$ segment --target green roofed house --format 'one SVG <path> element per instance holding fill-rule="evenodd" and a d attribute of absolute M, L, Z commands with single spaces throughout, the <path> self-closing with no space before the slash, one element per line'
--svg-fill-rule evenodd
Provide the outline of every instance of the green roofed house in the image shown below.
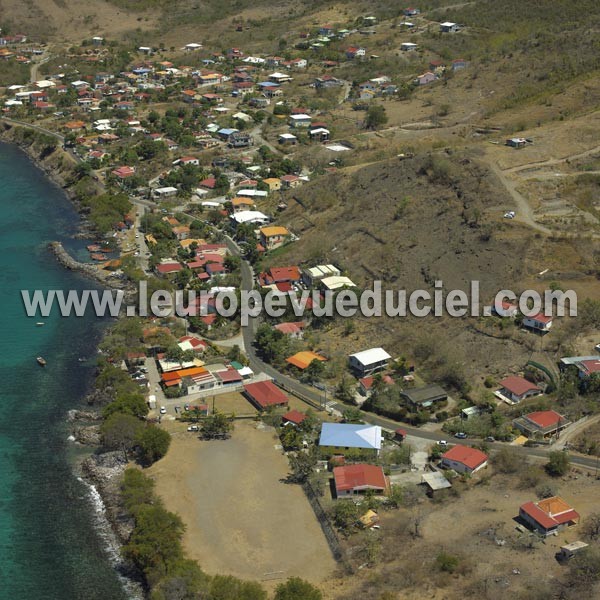
<path fill-rule="evenodd" d="M 435 403 L 447 400 L 448 396 L 447 392 L 444 389 L 437 385 L 429 385 L 424 387 L 408 389 L 401 392 L 401 396 L 406 399 L 413 409 L 427 408 L 432 406 Z"/>

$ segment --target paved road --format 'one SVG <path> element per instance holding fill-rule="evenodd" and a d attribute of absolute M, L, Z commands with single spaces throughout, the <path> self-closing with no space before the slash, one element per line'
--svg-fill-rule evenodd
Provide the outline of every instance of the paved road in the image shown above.
<path fill-rule="evenodd" d="M 250 367 L 257 373 L 261 370 L 289 390 L 309 399 L 313 402 L 322 406 L 325 402 L 327 409 L 342 412 L 346 406 L 334 400 L 326 398 L 325 392 L 309 387 L 290 377 L 280 372 L 257 356 L 254 345 L 255 332 L 259 322 L 257 318 L 250 318 L 248 326 L 242 328 L 245 350 L 250 363 Z M 432 432 L 402 424 L 371 413 L 363 412 L 363 418 L 367 422 L 392 431 L 400 427 L 406 431 L 409 436 L 431 441 L 433 443 L 449 437 L 438 431 Z M 246 261 L 241 260 L 241 289 L 248 291 L 254 288 L 254 274 L 251 267 Z M 510 446 L 525 456 L 537 459 L 546 459 L 549 449 L 545 447 L 536 448 L 516 446 Z M 598 458 L 575 455 L 570 455 L 571 464 L 578 466 L 598 469 Z M 226 238 L 229 251 L 240 256 L 240 249 L 232 239 Z M 506 443 L 496 442 L 488 444 L 492 450 L 497 450 L 507 447 Z M 473 443 L 474 439 L 458 440 L 452 437 L 452 443 L 469 445 Z"/>
<path fill-rule="evenodd" d="M 53 137 L 59 140 L 63 145 L 65 137 L 60 134 L 37 125 L 26 122 L 21 121 L 2 116 L 2 120 L 12 125 L 26 127 L 32 129 Z"/>

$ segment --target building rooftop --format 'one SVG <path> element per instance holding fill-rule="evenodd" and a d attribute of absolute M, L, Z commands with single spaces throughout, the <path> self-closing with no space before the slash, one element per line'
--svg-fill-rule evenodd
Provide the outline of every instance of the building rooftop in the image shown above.
<path fill-rule="evenodd" d="M 370 449 L 380 450 L 382 443 L 382 430 L 380 426 L 348 424 L 328 423 L 323 423 L 319 443 L 320 446 L 327 446 Z"/>
<path fill-rule="evenodd" d="M 541 391 L 538 386 L 522 377 L 516 376 L 509 376 L 498 383 L 501 387 L 516 395 L 520 396 L 529 391 Z"/>
<path fill-rule="evenodd" d="M 336 491 L 347 491 L 359 488 L 374 488 L 387 489 L 387 483 L 385 475 L 381 466 L 365 464 L 354 464 L 352 465 L 334 467 L 333 472 L 335 483 Z"/>
<path fill-rule="evenodd" d="M 350 355 L 350 357 L 354 357 L 356 361 L 366 366 L 383 361 L 391 360 L 391 357 L 383 348 L 379 347 L 377 348 L 373 348 L 355 353 Z"/>
<path fill-rule="evenodd" d="M 445 459 L 461 463 L 468 467 L 470 469 L 475 469 L 488 460 L 488 455 L 478 449 L 460 445 L 456 445 L 442 455 L 442 459 Z"/>

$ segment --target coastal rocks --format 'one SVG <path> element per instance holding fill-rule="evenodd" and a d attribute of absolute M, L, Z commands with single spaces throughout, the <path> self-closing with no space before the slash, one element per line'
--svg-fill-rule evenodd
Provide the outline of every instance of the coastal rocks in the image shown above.
<path fill-rule="evenodd" d="M 128 463 L 127 459 L 121 451 L 93 455 L 83 461 L 82 470 L 85 479 L 95 486 L 104 502 L 108 519 L 121 543 L 127 543 L 133 529 L 134 521 L 124 508 L 120 491 L 120 486 L 123 475 Z"/>
<path fill-rule="evenodd" d="M 125 281 L 111 276 L 112 274 L 103 271 L 95 264 L 87 263 L 83 263 L 76 260 L 66 251 L 60 242 L 54 241 L 49 244 L 49 248 L 54 254 L 61 265 L 70 270 L 78 272 L 100 283 L 104 286 L 123 292 L 123 298 L 125 302 L 131 302 L 135 297 L 135 292 Z"/>
<path fill-rule="evenodd" d="M 113 389 L 109 387 L 102 389 L 96 389 L 86 396 L 85 400 L 88 405 L 93 406 L 104 406 L 109 403 L 113 401 L 115 398 Z M 101 416 L 99 414 L 97 419 L 101 420 Z"/>
<path fill-rule="evenodd" d="M 85 421 L 89 422 L 96 421 L 101 421 L 103 417 L 99 413 L 92 411 L 83 411 L 74 409 L 68 411 L 67 416 L 67 422 L 80 421 Z"/>
<path fill-rule="evenodd" d="M 84 445 L 97 447 L 102 443 L 102 439 L 100 430 L 100 426 L 96 425 L 90 426 L 83 426 L 75 428 L 72 433 L 75 440 L 77 442 Z"/>

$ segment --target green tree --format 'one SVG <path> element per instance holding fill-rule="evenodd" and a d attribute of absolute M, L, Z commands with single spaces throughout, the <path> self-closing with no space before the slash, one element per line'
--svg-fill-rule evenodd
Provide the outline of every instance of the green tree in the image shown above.
<path fill-rule="evenodd" d="M 437 555 L 435 563 L 437 567 L 440 571 L 450 573 L 454 573 L 459 565 L 461 560 L 456 556 L 447 552 L 443 551 Z"/>
<path fill-rule="evenodd" d="M 127 510 L 133 514 L 143 505 L 157 504 L 154 494 L 154 480 L 147 476 L 137 468 L 127 468 L 124 473 L 121 485 L 121 490 L 123 501 Z"/>
<path fill-rule="evenodd" d="M 204 419 L 201 426 L 201 434 L 204 439 L 224 439 L 228 438 L 234 426 L 232 418 L 219 411 L 216 411 Z"/>
<path fill-rule="evenodd" d="M 365 122 L 365 127 L 368 129 L 376 129 L 382 126 L 387 123 L 388 119 L 384 106 L 379 104 L 371 104 L 367 111 Z"/>
<path fill-rule="evenodd" d="M 210 594 L 209 598 L 212 600 L 266 600 L 268 595 L 259 583 L 250 581 L 244 581 L 228 575 L 217 575 L 213 577 L 210 586 Z"/>
<path fill-rule="evenodd" d="M 346 423 L 351 423 L 360 424 L 364 422 L 362 414 L 359 408 L 355 407 L 348 407 L 343 410 L 342 414 L 343 422 Z"/>
<path fill-rule="evenodd" d="M 101 431 L 103 446 L 109 449 L 117 450 L 121 450 L 126 454 L 134 448 L 139 433 L 144 426 L 142 422 L 136 417 L 130 414 L 115 412 L 107 419 L 103 423 L 101 427 Z"/>
<path fill-rule="evenodd" d="M 182 535 L 185 529 L 180 517 L 166 510 L 161 506 L 144 505 L 137 513 L 135 517 L 135 526 L 128 543 L 123 549 L 124 556 L 132 561 L 145 575 L 151 585 L 169 573 L 169 566 L 175 562 L 184 559 L 181 544 Z"/>
<path fill-rule="evenodd" d="M 290 455 L 289 459 L 291 470 L 288 480 L 293 483 L 299 483 L 301 484 L 307 481 L 310 476 L 314 471 L 314 468 L 316 464 L 316 456 L 311 453 L 301 452 Z"/>
<path fill-rule="evenodd" d="M 335 397 L 341 401 L 347 403 L 354 403 L 354 390 L 351 379 L 344 374 L 342 378 L 336 387 L 334 393 Z"/>
<path fill-rule="evenodd" d="M 291 577 L 284 583 L 278 585 L 275 592 L 274 600 L 322 600 L 322 594 L 320 590 L 308 582 L 296 577 Z"/>
<path fill-rule="evenodd" d="M 149 425 L 139 432 L 136 440 L 139 446 L 139 453 L 141 461 L 146 464 L 152 464 L 164 456 L 167 452 L 170 445 L 171 437 L 168 432 L 153 425 Z"/>
<path fill-rule="evenodd" d="M 148 414 L 149 410 L 145 400 L 143 396 L 137 392 L 133 392 L 131 393 L 123 393 L 117 396 L 117 398 L 103 409 L 103 417 L 107 420 L 112 414 L 119 413 L 128 414 L 139 418 L 143 418 Z"/>
<path fill-rule="evenodd" d="M 359 517 L 359 512 L 360 508 L 353 502 L 338 501 L 334 506 L 332 517 L 334 525 L 339 529 L 347 532 L 356 525 Z"/>
<path fill-rule="evenodd" d="M 569 471 L 570 461 L 567 453 L 563 451 L 554 451 L 549 453 L 548 457 L 549 459 L 545 467 L 547 472 L 552 476 L 563 476 Z"/>

